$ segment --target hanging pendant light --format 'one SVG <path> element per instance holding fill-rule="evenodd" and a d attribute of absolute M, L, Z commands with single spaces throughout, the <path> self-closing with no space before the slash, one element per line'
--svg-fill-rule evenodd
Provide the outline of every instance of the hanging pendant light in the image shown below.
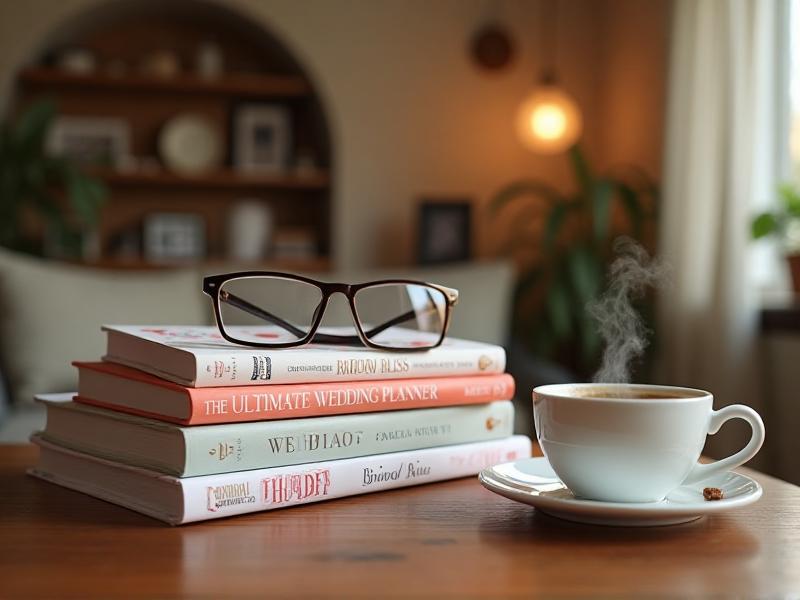
<path fill-rule="evenodd" d="M 522 142 L 528 149 L 541 154 L 556 154 L 566 150 L 577 142 L 582 132 L 582 116 L 578 106 L 571 96 L 558 86 L 555 71 L 555 61 L 557 37 L 557 25 L 556 0 L 549 0 L 547 5 L 549 15 L 540 15 L 540 54 L 545 65 L 538 79 L 538 84 L 523 100 L 517 112 L 516 123 L 517 134 Z"/>

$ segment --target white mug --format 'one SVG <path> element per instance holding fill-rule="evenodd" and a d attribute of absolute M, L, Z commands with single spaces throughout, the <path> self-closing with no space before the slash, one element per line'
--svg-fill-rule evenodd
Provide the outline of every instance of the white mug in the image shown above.
<path fill-rule="evenodd" d="M 705 391 L 680 387 L 632 384 L 561 384 L 540 386 L 533 390 L 534 419 L 538 441 L 552 468 L 562 481 L 577 497 L 610 502 L 651 502 L 663 500 L 668 493 L 679 486 L 699 483 L 714 475 L 733 469 L 750 460 L 760 450 L 765 434 L 762 418 L 752 409 L 743 405 L 729 405 L 717 411 L 712 409 L 713 395 Z M 724 459 L 708 464 L 697 463 L 707 435 L 716 433 L 725 421 L 734 418 L 745 419 L 753 429 L 750 440 L 742 450 Z"/>

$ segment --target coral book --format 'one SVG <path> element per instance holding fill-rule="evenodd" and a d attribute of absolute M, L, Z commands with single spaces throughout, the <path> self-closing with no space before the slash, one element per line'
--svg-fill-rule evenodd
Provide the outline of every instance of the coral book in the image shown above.
<path fill-rule="evenodd" d="M 75 362 L 79 370 L 78 402 L 185 425 L 191 425 L 266 420 L 475 404 L 511 399 L 514 394 L 514 380 L 510 374 L 497 374 L 448 377 L 284 384 L 265 387 L 252 385 L 220 387 L 194 388 L 169 382 L 144 372 L 109 362 Z"/>

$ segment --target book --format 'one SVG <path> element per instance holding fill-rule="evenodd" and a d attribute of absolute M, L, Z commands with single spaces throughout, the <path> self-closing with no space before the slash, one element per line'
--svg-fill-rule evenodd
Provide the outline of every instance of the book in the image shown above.
<path fill-rule="evenodd" d="M 513 432 L 513 404 L 508 400 L 488 404 L 325 417 L 186 427 L 80 404 L 37 397 L 47 408 L 46 428 L 40 434 L 42 439 L 84 453 L 181 477 L 206 475 L 387 453 L 509 437 Z"/>
<path fill-rule="evenodd" d="M 102 328 L 107 333 L 107 350 L 104 360 L 129 366 L 185 386 L 198 387 L 398 379 L 501 373 L 505 370 L 505 350 L 499 346 L 451 338 L 445 339 L 441 346 L 422 352 L 390 352 L 363 347 L 337 346 L 310 344 L 301 347 L 270 350 L 235 345 L 224 340 L 215 327 L 151 326 L 127 326 L 107 325 Z M 399 331 L 394 335 L 406 337 L 411 344 L 421 333 Z M 269 336 L 274 327 L 259 327 L 254 335 Z M 325 333 L 353 333 L 346 328 L 328 328 Z"/>
<path fill-rule="evenodd" d="M 482 403 L 513 398 L 515 381 L 509 374 L 502 374 L 395 380 L 272 385 L 268 388 L 257 386 L 194 388 L 169 382 L 138 370 L 107 362 L 75 362 L 79 372 L 78 394 L 75 401 L 186 425 L 235 422 L 292 418 Z"/>
<path fill-rule="evenodd" d="M 485 467 L 530 456 L 532 443 L 526 436 L 513 436 L 504 439 L 363 457 L 187 478 L 178 478 L 84 454 L 53 444 L 34 434 L 30 440 L 40 447 L 39 463 L 28 474 L 128 508 L 174 525 L 284 507 L 474 475 Z"/>

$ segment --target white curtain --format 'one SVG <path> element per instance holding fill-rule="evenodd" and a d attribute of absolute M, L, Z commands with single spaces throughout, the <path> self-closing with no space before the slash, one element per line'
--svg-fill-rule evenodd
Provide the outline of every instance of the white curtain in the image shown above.
<path fill-rule="evenodd" d="M 659 298 L 661 377 L 667 383 L 705 388 L 716 394 L 715 406 L 742 402 L 763 410 L 758 383 L 756 343 L 759 300 L 758 273 L 763 281 L 766 261 L 754 251 L 749 238 L 749 224 L 757 205 L 774 197 L 784 152 L 781 130 L 787 88 L 785 84 L 788 2 L 777 0 L 676 0 L 674 7 L 669 76 L 664 187 L 659 234 L 661 255 L 672 267 L 671 281 Z M 711 438 L 707 450 L 714 454 L 727 453 L 742 443 L 745 429 L 727 425 L 720 434 Z"/>

